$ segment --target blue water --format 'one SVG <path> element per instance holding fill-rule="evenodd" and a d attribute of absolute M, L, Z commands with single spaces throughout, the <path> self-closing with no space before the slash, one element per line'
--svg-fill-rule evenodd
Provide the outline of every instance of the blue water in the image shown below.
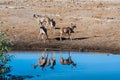
<path fill-rule="evenodd" d="M 12 66 L 12 70 L 11 70 L 10 74 L 14 75 L 23 76 L 33 76 L 30 78 L 27 77 L 23 79 L 26 80 L 120 80 L 120 55 L 105 54 L 87 53 L 76 52 L 72 52 L 72 60 L 76 63 L 76 67 L 73 68 L 72 65 L 64 65 L 60 64 L 60 52 L 53 52 L 52 51 L 53 55 L 56 59 L 56 65 L 54 66 L 54 70 L 51 70 L 50 66 L 46 67 L 45 70 L 43 70 L 39 67 L 38 66 L 35 70 L 33 67 L 34 64 L 37 63 L 37 62 L 39 58 L 42 54 L 41 53 L 43 52 L 11 52 L 10 55 L 14 55 L 14 56 L 9 64 Z M 67 58 L 68 56 L 68 52 L 62 52 L 62 57 Z M 47 52 L 49 57 L 51 56 L 50 54 L 51 52 Z"/>

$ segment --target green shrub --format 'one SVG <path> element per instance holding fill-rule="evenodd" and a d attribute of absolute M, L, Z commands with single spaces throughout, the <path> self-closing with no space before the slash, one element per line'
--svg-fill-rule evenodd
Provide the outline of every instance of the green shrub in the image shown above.
<path fill-rule="evenodd" d="M 9 53 L 8 55 L 7 53 L 9 50 L 12 44 L 13 43 L 9 40 L 6 40 L 4 37 L 6 33 L 4 31 L 4 33 L 0 31 L 0 75 L 1 75 L 10 71 L 10 66 L 8 65 L 8 61 L 9 62 L 11 57 L 10 57 Z M 6 53 L 6 54 L 5 55 L 5 53 Z"/>

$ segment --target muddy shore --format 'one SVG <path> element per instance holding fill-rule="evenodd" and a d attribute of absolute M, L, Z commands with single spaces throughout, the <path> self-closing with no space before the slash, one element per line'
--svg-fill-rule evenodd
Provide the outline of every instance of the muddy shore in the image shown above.
<path fill-rule="evenodd" d="M 5 31 L 7 30 L 6 39 L 8 39 L 12 40 L 14 45 L 13 45 L 11 50 L 24 51 L 40 50 L 44 50 L 44 48 L 48 48 L 48 50 L 61 50 L 65 51 L 69 50 L 74 51 L 89 52 L 93 52 L 114 53 L 120 53 L 120 1 L 115 0 L 117 1 L 110 0 L 112 1 L 106 0 L 70 0 L 41 0 L 43 1 L 35 0 L 0 0 L 0 30 Z M 60 41 L 59 38 L 60 37 L 59 30 L 55 30 L 55 34 L 48 26 L 48 32 L 49 40 L 44 43 L 43 40 L 38 40 L 39 28 L 37 21 L 33 18 L 33 14 L 38 14 L 43 16 L 47 16 L 54 19 L 56 22 L 56 26 L 61 28 L 70 26 L 71 23 L 76 24 L 77 27 L 72 35 L 73 40 L 71 42 L 68 38 L 68 36 L 63 36 L 63 41 Z"/>
<path fill-rule="evenodd" d="M 87 44 L 81 44 L 83 43 L 76 45 L 78 44 L 72 44 L 56 41 L 52 42 L 44 43 L 40 43 L 42 42 L 30 44 L 26 42 L 17 42 L 13 44 L 15 45 L 13 45 L 11 50 L 14 51 L 44 51 L 46 49 L 49 51 L 68 51 L 83 52 L 93 52 L 108 53 L 119 54 L 120 53 L 120 49 L 118 48 L 113 47 L 109 47 L 98 45 L 100 46 L 92 45 L 87 46 L 89 45 Z"/>

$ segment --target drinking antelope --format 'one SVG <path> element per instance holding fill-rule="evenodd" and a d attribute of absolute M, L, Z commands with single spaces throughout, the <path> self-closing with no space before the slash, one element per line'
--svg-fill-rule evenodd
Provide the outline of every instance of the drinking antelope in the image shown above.
<path fill-rule="evenodd" d="M 74 33 L 74 28 L 76 28 L 76 25 L 73 25 L 71 22 L 71 27 L 64 27 L 60 29 L 60 42 L 62 40 L 62 36 L 65 34 L 66 34 L 70 37 L 68 38 L 72 40 L 71 33 Z"/>

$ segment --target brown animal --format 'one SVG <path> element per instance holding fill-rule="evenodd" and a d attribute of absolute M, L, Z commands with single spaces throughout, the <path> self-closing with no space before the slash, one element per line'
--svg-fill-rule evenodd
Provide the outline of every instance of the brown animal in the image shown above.
<path fill-rule="evenodd" d="M 46 28 L 49 23 L 50 25 L 50 18 L 49 17 L 40 15 L 34 14 L 33 17 L 34 18 L 37 20 L 38 24 L 42 23 L 40 22 L 44 23 L 45 21 L 46 25 L 45 24 Z"/>
<path fill-rule="evenodd" d="M 41 35 L 41 39 L 43 39 L 45 43 L 46 38 L 48 41 L 48 37 L 47 30 L 43 24 L 44 23 L 40 22 L 41 25 L 40 26 L 38 38 L 38 40 Z"/>
<path fill-rule="evenodd" d="M 51 29 L 55 29 L 56 27 L 56 23 L 54 19 L 50 19 L 50 23 Z"/>
<path fill-rule="evenodd" d="M 74 33 L 74 28 L 76 28 L 76 25 L 73 25 L 71 22 L 71 27 L 64 27 L 60 29 L 60 42 L 62 40 L 62 36 L 65 34 L 66 36 L 66 34 L 70 37 L 68 38 L 72 40 L 71 33 Z"/>
<path fill-rule="evenodd" d="M 56 25 L 56 24 L 55 20 L 51 19 L 47 16 L 45 16 L 34 14 L 33 17 L 34 18 L 37 20 L 38 24 L 42 24 L 41 23 L 45 24 L 46 28 L 47 27 L 50 25 L 51 29 L 54 29 Z"/>

